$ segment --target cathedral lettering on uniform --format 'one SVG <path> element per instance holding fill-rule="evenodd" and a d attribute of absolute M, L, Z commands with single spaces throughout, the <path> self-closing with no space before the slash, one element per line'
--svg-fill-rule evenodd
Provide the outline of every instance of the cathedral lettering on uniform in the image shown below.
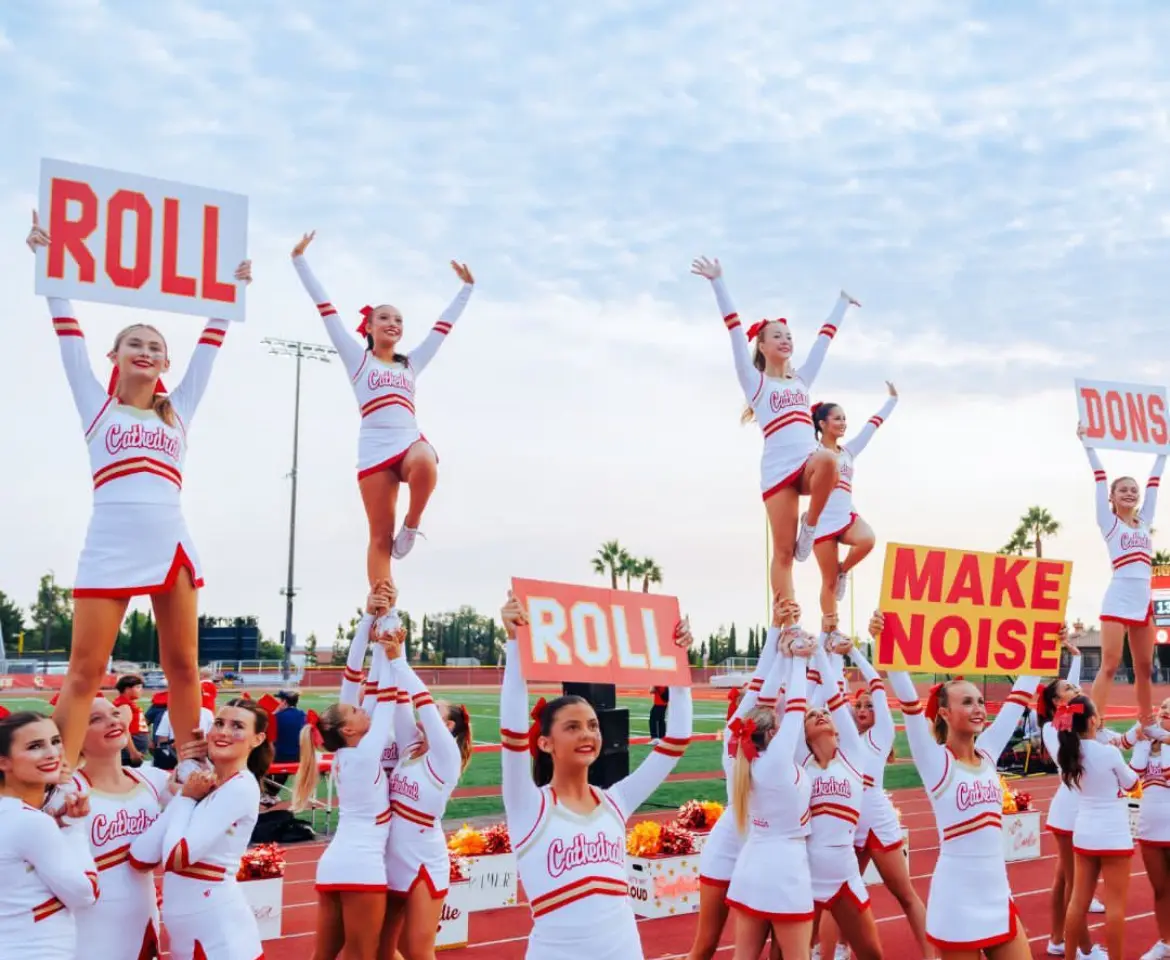
<path fill-rule="evenodd" d="M 368 388 L 374 390 L 389 387 L 412 391 L 413 387 L 412 377 L 401 371 L 372 369 L 368 376 Z"/>
<path fill-rule="evenodd" d="M 625 865 L 625 852 L 623 843 L 610 840 L 603 832 L 599 832 L 594 840 L 579 833 L 567 844 L 559 838 L 554 839 L 550 844 L 547 857 L 547 868 L 550 876 L 556 878 L 575 868 L 592 864 L 609 863 L 621 866 Z"/>
<path fill-rule="evenodd" d="M 111 818 L 99 813 L 93 817 L 91 825 L 91 842 L 94 847 L 99 847 L 111 841 L 128 837 L 135 837 L 143 834 L 157 818 L 151 815 L 145 810 L 139 810 L 132 813 L 122 808 Z"/>
<path fill-rule="evenodd" d="M 394 774 L 391 778 L 391 793 L 405 796 L 417 802 L 420 795 L 418 783 L 400 774 Z"/>
<path fill-rule="evenodd" d="M 770 398 L 770 405 L 773 412 L 779 412 L 786 409 L 808 405 L 808 398 L 804 391 L 790 388 L 780 391 L 773 391 Z"/>
<path fill-rule="evenodd" d="M 966 810 L 981 804 L 994 803 L 998 809 L 1002 807 L 1002 790 L 998 783 L 977 780 L 970 783 L 963 782 L 957 785 L 955 791 L 956 806 L 960 810 Z"/>
<path fill-rule="evenodd" d="M 168 430 L 165 426 L 149 427 L 139 424 L 135 424 L 126 429 L 115 422 L 108 427 L 105 438 L 105 447 L 111 455 L 130 449 L 139 449 L 163 453 L 174 459 L 178 459 L 180 455 L 180 443 L 178 434 Z"/>
<path fill-rule="evenodd" d="M 1152 550 L 1152 542 L 1150 537 L 1145 533 L 1141 531 L 1127 532 L 1122 533 L 1119 539 L 1120 549 L 1125 550 L 1143 550 L 1148 551 Z"/>
<path fill-rule="evenodd" d="M 821 777 L 814 780 L 811 795 L 812 799 L 817 799 L 818 797 L 833 796 L 848 798 L 852 798 L 852 787 L 849 779 L 840 779 L 833 777 Z"/>

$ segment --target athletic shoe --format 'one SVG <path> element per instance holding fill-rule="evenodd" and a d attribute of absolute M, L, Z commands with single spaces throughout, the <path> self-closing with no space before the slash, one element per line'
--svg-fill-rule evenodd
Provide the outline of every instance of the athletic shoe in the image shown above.
<path fill-rule="evenodd" d="M 1142 956 L 1141 960 L 1170 960 L 1170 946 L 1162 941 L 1157 941 L 1149 951 Z"/>
<path fill-rule="evenodd" d="M 806 561 L 811 554 L 815 539 L 816 527 L 808 525 L 807 514 L 801 516 L 801 525 L 794 551 L 794 557 L 796 561 L 801 562 Z"/>
<path fill-rule="evenodd" d="M 1056 943 L 1049 939 L 1047 946 L 1046 953 L 1050 956 L 1056 956 L 1063 957 L 1065 954 L 1065 948 L 1063 943 Z"/>
<path fill-rule="evenodd" d="M 839 943 L 836 947 L 834 953 L 834 960 L 850 960 L 850 949 L 845 943 Z"/>
<path fill-rule="evenodd" d="M 1108 955 L 1106 949 L 1100 944 L 1094 944 L 1089 953 L 1083 953 L 1078 948 L 1077 955 L 1078 960 L 1108 960 Z"/>
<path fill-rule="evenodd" d="M 819 944 L 813 946 L 810 955 L 810 960 L 821 960 L 821 954 Z"/>
<path fill-rule="evenodd" d="M 1087 912 L 1094 914 L 1101 914 L 1105 913 L 1105 905 L 1095 898 L 1093 898 Z"/>
<path fill-rule="evenodd" d="M 836 598 L 839 602 L 844 601 L 847 592 L 848 578 L 848 573 L 839 573 L 837 579 L 835 594 Z"/>
<path fill-rule="evenodd" d="M 417 528 L 409 528 L 404 524 L 394 539 L 392 547 L 392 557 L 395 559 L 401 559 L 408 555 L 415 544 L 416 538 L 421 534 Z"/>

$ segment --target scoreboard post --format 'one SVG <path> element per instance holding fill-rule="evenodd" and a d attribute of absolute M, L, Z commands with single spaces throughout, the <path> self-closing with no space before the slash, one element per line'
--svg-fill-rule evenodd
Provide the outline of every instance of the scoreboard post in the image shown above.
<path fill-rule="evenodd" d="M 1151 584 L 1151 597 L 1153 606 L 1156 631 L 1155 637 L 1157 644 L 1170 644 L 1170 565 L 1153 566 Z"/>

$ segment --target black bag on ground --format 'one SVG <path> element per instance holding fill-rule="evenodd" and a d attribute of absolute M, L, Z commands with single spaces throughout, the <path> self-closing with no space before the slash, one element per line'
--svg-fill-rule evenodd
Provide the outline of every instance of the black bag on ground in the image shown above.
<path fill-rule="evenodd" d="M 312 841 L 318 838 L 311 826 L 307 823 L 294 817 L 291 811 L 280 810 L 260 813 L 250 840 L 251 844 L 272 843 L 287 844 Z"/>

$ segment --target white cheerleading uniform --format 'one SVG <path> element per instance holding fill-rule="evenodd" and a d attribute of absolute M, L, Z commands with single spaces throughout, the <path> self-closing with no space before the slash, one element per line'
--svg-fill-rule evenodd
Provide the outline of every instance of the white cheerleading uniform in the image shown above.
<path fill-rule="evenodd" d="M 1002 835 L 1002 790 L 996 763 L 1039 685 L 1038 677 L 1020 676 L 990 727 L 978 736 L 975 745 L 981 763 L 977 770 L 957 760 L 947 746 L 936 743 L 909 674 L 891 671 L 889 679 L 902 705 L 907 736 L 914 761 L 927 790 L 940 836 L 940 852 L 931 881 L 927 905 L 926 938 L 942 951 L 983 951 L 1015 939 L 1020 918 L 1008 882 Z"/>
<path fill-rule="evenodd" d="M 1152 753 L 1152 740 L 1142 740 L 1134 748 L 1130 762 L 1133 769 L 1139 774 L 1142 786 L 1138 832 L 1138 839 L 1144 846 L 1170 848 L 1170 781 L 1163 754 L 1167 748 L 1163 743 L 1157 755 Z"/>
<path fill-rule="evenodd" d="M 900 848 L 903 843 L 903 832 L 895 809 L 889 795 L 884 788 L 884 776 L 896 735 L 896 729 L 889 706 L 887 692 L 880 676 L 858 649 L 850 654 L 866 682 L 873 703 L 874 725 L 860 738 L 866 754 L 863 767 L 864 785 L 859 816 L 853 842 L 856 848 L 880 852 L 889 852 Z"/>
<path fill-rule="evenodd" d="M 133 840 L 147 831 L 158 818 L 171 798 L 167 773 L 149 766 L 138 768 L 121 768 L 136 785 L 128 792 L 120 794 L 104 793 L 94 788 L 82 769 L 73 778 L 76 791 L 89 793 L 90 811 L 86 818 L 78 822 L 88 840 L 89 848 L 98 872 L 101 896 L 97 903 L 76 913 L 80 957 L 86 960 L 145 960 L 159 955 L 159 921 L 155 883 L 151 874 L 135 868 L 129 855 Z"/>
<path fill-rule="evenodd" d="M 402 654 L 390 663 L 397 687 L 397 703 L 394 724 L 398 761 L 392 775 L 390 792 L 392 815 L 388 844 L 385 849 L 386 884 L 391 896 L 406 897 L 418 883 L 424 883 L 433 899 L 444 898 L 448 892 L 450 867 L 442 821 L 447 804 L 461 773 L 461 757 L 459 747 L 428 690 Z M 427 751 L 418 757 L 411 756 L 419 739 L 414 717 L 416 709 L 427 739 Z"/>
<path fill-rule="evenodd" d="M 1117 622 L 1129 626 L 1142 626 L 1152 621 L 1151 584 L 1153 546 L 1151 533 L 1156 507 L 1158 490 L 1166 459 L 1165 455 L 1158 455 L 1148 480 L 1136 527 L 1123 523 L 1113 512 L 1109 503 L 1109 482 L 1096 450 L 1086 445 L 1085 450 L 1094 474 L 1096 493 L 1096 519 L 1110 556 L 1113 573 L 1102 604 L 1101 620 Z"/>
<path fill-rule="evenodd" d="M 1079 795 L 1073 791 L 1061 780 L 1057 790 L 1049 806 L 1046 821 L 1046 829 L 1054 835 L 1072 837 L 1075 824 Z M 1049 717 L 1041 729 L 1041 738 L 1046 751 L 1059 771 L 1058 756 L 1058 734 Z M 1079 687 L 1082 660 L 1080 654 L 1071 658 L 1069 670 L 1066 680 L 1070 685 Z"/>
<path fill-rule="evenodd" d="M 99 897 L 98 873 L 89 852 L 83 823 L 71 819 L 61 828 L 50 816 L 11 797 L 0 797 L 0 874 L 7 879 L 0 887 L 0 956 L 41 960 L 75 960 L 78 943 L 75 914 L 93 905 Z"/>
<path fill-rule="evenodd" d="M 178 795 L 151 828 L 131 843 L 131 858 L 145 869 L 164 862 L 162 919 L 169 936 L 172 960 L 260 960 L 263 952 L 255 917 L 238 885 L 237 874 L 258 818 L 261 791 L 255 777 L 245 769 L 224 782 L 198 803 Z"/>
<path fill-rule="evenodd" d="M 532 780 L 528 737 L 529 713 L 527 685 L 521 675 L 517 641 L 508 639 L 501 698 L 502 787 L 507 825 L 517 855 L 519 876 L 528 897 L 534 924 L 528 940 L 527 960 L 642 960 L 644 955 L 629 897 L 626 864 L 626 821 L 658 788 L 684 753 L 691 736 L 692 704 L 690 687 L 670 687 L 666 734 L 634 772 L 608 789 L 589 788 L 598 805 L 585 816 L 566 808 L 550 785 L 538 789 Z"/>
<path fill-rule="evenodd" d="M 1077 810 L 1073 834 L 1073 848 L 1076 853 L 1086 856 L 1129 856 L 1134 852 L 1125 793 L 1138 782 L 1138 775 L 1125 761 L 1117 747 L 1099 742 L 1094 739 L 1081 739 L 1082 776 L 1077 786 L 1071 789 L 1078 795 Z"/>
<path fill-rule="evenodd" d="M 384 747 L 391 734 L 397 692 L 392 683 L 389 664 L 384 654 L 371 670 L 379 685 L 376 705 L 369 711 L 371 719 L 369 729 L 355 747 L 342 747 L 334 755 L 332 774 L 335 778 L 339 811 L 337 830 L 317 865 L 315 888 L 319 892 L 383 892 L 386 885 L 384 855 L 391 816 L 381 759 Z"/>
<path fill-rule="evenodd" d="M 122 404 L 101 385 L 93 373 L 82 332 L 68 299 L 48 298 L 66 375 L 82 424 L 89 454 L 94 494 L 92 515 L 76 574 L 73 596 L 123 598 L 170 591 L 183 567 L 197 588 L 203 585 L 202 570 L 182 514 L 180 497 L 190 424 L 209 381 L 213 363 L 226 332 L 229 321 L 212 320 L 206 325 L 180 385 L 170 394 L 176 425 L 168 427 L 155 412 Z"/>
<path fill-rule="evenodd" d="M 804 720 L 807 703 L 807 660 L 781 656 L 774 662 L 761 698 L 775 697 L 782 676 L 787 675 L 787 695 L 783 717 L 768 747 L 751 761 L 751 784 L 748 815 L 749 827 L 726 897 L 727 904 L 742 913 L 774 922 L 804 922 L 814 919 L 815 910 L 806 839 L 810 832 L 810 778 L 796 762 L 797 745 L 804 740 Z"/>
<path fill-rule="evenodd" d="M 889 397 L 879 412 L 872 416 L 857 436 L 840 445 L 837 455 L 839 474 L 838 482 L 830 494 L 817 525 L 818 532 L 814 542 L 839 539 L 859 518 L 853 507 L 854 460 L 862 453 L 878 429 L 891 414 L 897 402 L 897 397 Z"/>
<path fill-rule="evenodd" d="M 440 317 L 422 343 L 407 355 L 405 363 L 385 363 L 379 360 L 342 325 L 336 309 L 302 255 L 294 258 L 293 263 L 305 288 L 316 304 L 332 343 L 342 361 L 354 391 L 362 418 L 358 446 L 358 479 L 383 470 L 396 470 L 414 443 L 426 441 L 417 424 L 415 416 L 415 381 L 432 359 L 462 313 L 474 288 L 466 283 Z"/>
<path fill-rule="evenodd" d="M 360 706 L 372 715 L 378 701 L 378 685 L 375 679 L 367 679 L 363 672 L 363 665 L 374 617 L 368 613 L 363 615 L 357 626 L 354 638 L 350 646 L 344 671 L 339 698 L 339 703 Z M 384 774 L 387 798 L 390 790 L 390 775 L 397 762 L 398 756 L 397 744 L 391 739 L 383 748 L 381 762 Z M 385 653 L 379 645 L 374 652 L 374 662 L 379 662 Z"/>
<path fill-rule="evenodd" d="M 776 707 L 778 700 L 760 699 L 763 685 L 778 654 L 777 641 L 780 629 L 772 626 L 768 632 L 756 667 L 745 691 L 724 730 L 721 758 L 727 788 L 727 802 L 723 813 L 710 833 L 700 853 L 699 867 L 700 883 L 727 890 L 745 839 L 738 831 L 731 789 L 733 758 L 729 755 L 730 725 L 737 719 L 741 720 L 756 708 Z M 785 695 L 782 685 L 778 695 Z"/>
<path fill-rule="evenodd" d="M 721 276 L 712 281 L 718 305 L 730 335 L 738 380 L 747 402 L 764 434 L 764 448 L 761 461 L 761 489 L 765 500 L 775 493 L 799 481 L 805 465 L 817 447 L 811 419 L 809 393 L 830 345 L 845 315 L 850 302 L 842 295 L 823 325 L 803 365 L 795 370 L 793 378 L 782 380 L 768 377 L 754 366 L 751 350 L 737 313 Z"/>

